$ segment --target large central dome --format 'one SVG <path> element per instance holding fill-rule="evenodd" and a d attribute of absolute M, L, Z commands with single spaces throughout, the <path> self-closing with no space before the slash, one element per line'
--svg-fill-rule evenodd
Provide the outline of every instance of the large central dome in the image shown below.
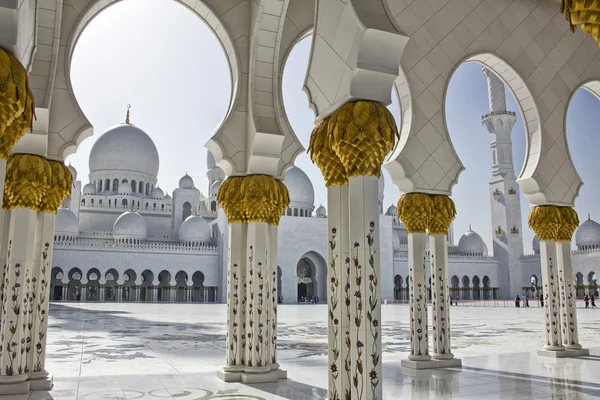
<path fill-rule="evenodd" d="M 157 149 L 151 138 L 142 130 L 130 124 L 121 124 L 107 130 L 95 143 L 91 151 L 89 161 L 89 168 L 91 173 L 102 171 L 133 171 L 147 174 L 156 177 L 159 169 L 159 158 Z"/>

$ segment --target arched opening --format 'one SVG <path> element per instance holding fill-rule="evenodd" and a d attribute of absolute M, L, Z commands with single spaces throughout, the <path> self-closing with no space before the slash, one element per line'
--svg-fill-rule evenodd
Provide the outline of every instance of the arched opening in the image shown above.
<path fill-rule="evenodd" d="M 283 303 L 284 295 L 283 296 L 282 285 L 282 271 L 280 266 L 278 264 L 277 269 L 277 289 L 278 299 L 278 303 Z"/>
<path fill-rule="evenodd" d="M 176 292 L 175 301 L 180 302 L 188 302 L 188 289 L 187 285 L 188 277 L 187 273 L 183 271 L 179 271 L 176 275 L 175 280 L 176 278 Z"/>
<path fill-rule="evenodd" d="M 119 188 L 119 181 L 118 179 L 114 179 L 113 182 L 112 190 L 113 192 L 117 192 Z"/>
<path fill-rule="evenodd" d="M 146 183 L 146 195 L 149 196 L 151 195 L 150 183 Z"/>
<path fill-rule="evenodd" d="M 298 214 L 298 209 L 296 208 L 294 208 L 294 216 L 296 216 L 297 218 Z"/>
<path fill-rule="evenodd" d="M 119 275 L 117 270 L 110 268 L 105 275 L 105 280 L 106 280 L 104 292 L 104 301 L 120 301 L 122 300 L 119 295 L 117 288 L 117 282 Z"/>
<path fill-rule="evenodd" d="M 136 193 L 137 191 L 137 184 L 136 180 L 132 180 L 131 183 L 132 193 Z"/>
<path fill-rule="evenodd" d="M 192 213 L 192 207 L 190 203 L 189 202 L 185 202 L 182 207 L 182 221 L 186 221 L 184 220 L 189 217 Z"/>
<path fill-rule="evenodd" d="M 141 194 L 144 194 L 144 182 L 139 182 L 139 188 L 138 192 Z"/>
<path fill-rule="evenodd" d="M 88 271 L 87 277 L 88 281 L 86 291 L 86 301 L 100 301 L 100 286 L 99 281 L 101 274 L 97 268 L 93 268 Z"/>
<path fill-rule="evenodd" d="M 402 288 L 403 282 L 402 278 L 399 274 L 394 277 L 394 300 L 397 301 L 404 300 L 402 294 L 403 296 L 403 286 Z"/>
<path fill-rule="evenodd" d="M 126 104 L 132 103 L 131 122 L 144 130 L 152 120 L 152 132 L 172 132 L 152 137 L 161 153 L 161 164 L 172 165 L 182 162 L 190 165 L 198 160 L 197 149 L 202 147 L 228 111 L 234 95 L 238 97 L 242 93 L 237 80 L 242 76 L 236 45 L 229 29 L 224 29 L 221 19 L 228 8 L 206 6 L 203 1 L 196 4 L 170 0 L 160 1 L 130 0 L 122 2 L 108 2 L 93 0 L 72 15 L 77 20 L 64 23 L 64 36 L 69 38 L 66 49 L 60 44 L 66 55 L 66 87 L 73 91 L 80 109 L 96 132 L 102 132 L 110 127 L 123 122 Z M 87 171 L 88 153 L 99 134 L 87 141 L 83 141 L 92 129 L 74 130 L 73 138 L 67 137 L 63 158 L 77 150 L 71 161 L 84 175 Z M 204 118 L 181 119 L 176 122 L 155 120 L 154 116 L 164 112 L 172 116 L 181 111 L 191 116 L 197 106 L 209 111 Z M 181 97 L 188 93 L 200 93 L 195 98 L 195 106 L 159 105 L 168 91 L 169 96 Z M 154 77 L 172 75 L 172 70 L 178 70 L 177 77 L 167 86 L 160 84 L 152 90 L 141 88 Z M 169 63 L 156 63 L 156 53 L 169 53 L 173 42 L 185 50 Z M 148 42 L 153 42 L 154 52 L 133 55 L 131 49 L 143 47 Z M 185 132 L 193 130 L 194 126 L 207 134 L 184 137 L 188 146 L 181 147 Z M 140 189 L 139 183 L 131 188 L 133 192 L 149 195 L 151 190 Z M 164 178 L 164 183 L 176 186 L 177 176 Z M 183 23 L 186 27 L 185 33 L 179 29 Z M 161 26 L 164 31 L 159 33 L 155 26 Z M 65 30 L 73 23 L 72 31 Z M 213 94 L 205 90 L 210 86 Z M 137 26 L 132 32 L 130 26 Z M 133 73 L 137 79 L 130 79 Z M 98 108 L 99 100 L 103 106 Z"/>
<path fill-rule="evenodd" d="M 480 284 L 480 280 L 478 276 L 477 275 L 473 277 L 472 281 L 473 287 L 472 291 L 473 295 L 473 300 L 480 300 L 481 298 Z"/>
<path fill-rule="evenodd" d="M 204 285 L 203 285 L 205 278 L 203 272 L 197 271 L 192 275 L 193 289 L 192 302 L 203 302 L 206 300 L 204 294 Z"/>
<path fill-rule="evenodd" d="M 108 179 L 105 179 L 104 190 L 106 191 L 110 191 L 110 179 L 106 178 Z"/>
<path fill-rule="evenodd" d="M 526 296 L 530 299 L 536 299 L 538 298 L 540 294 L 538 290 L 540 286 L 539 283 L 537 275 L 534 274 L 530 276 L 529 281 L 529 285 L 526 289 Z"/>
<path fill-rule="evenodd" d="M 159 283 L 158 288 L 158 301 L 163 302 L 168 302 L 173 301 L 171 298 L 172 293 L 171 292 L 171 275 L 168 271 L 164 270 L 160 272 L 158 279 Z"/>
<path fill-rule="evenodd" d="M 462 294 L 461 299 L 464 300 L 470 300 L 471 298 L 471 294 L 470 281 L 469 277 L 465 275 L 465 276 L 462 277 L 462 283 L 461 292 Z"/>
<path fill-rule="evenodd" d="M 140 289 L 139 298 L 140 301 L 155 301 L 154 297 L 155 291 L 153 287 L 154 275 L 151 270 L 146 270 L 142 272 Z"/>
<path fill-rule="evenodd" d="M 128 204 L 128 200 L 126 199 L 122 199 L 122 206 L 126 208 L 127 208 Z"/>
<path fill-rule="evenodd" d="M 595 295 L 593 296 L 598 297 L 598 281 L 597 276 L 595 272 L 591 271 L 588 275 L 588 284 L 589 290 L 588 288 L 589 293 Z"/>
<path fill-rule="evenodd" d="M 98 192 L 102 192 L 103 190 L 103 184 L 102 180 L 98 180 L 97 183 L 97 190 Z"/>
<path fill-rule="evenodd" d="M 488 300 L 489 299 L 491 298 L 490 287 L 490 279 L 488 276 L 484 276 L 483 281 L 483 293 L 484 299 Z"/>
<path fill-rule="evenodd" d="M 61 268 L 53 267 L 51 273 L 51 288 L 50 286 L 51 299 L 58 301 L 62 300 L 66 300 L 66 298 L 63 298 L 63 280 L 64 274 Z"/>
<path fill-rule="evenodd" d="M 72 268 L 69 273 L 69 280 L 67 296 L 67 300 L 74 301 L 81 301 L 81 279 L 83 275 L 79 268 Z"/>
<path fill-rule="evenodd" d="M 212 201 L 211 204 L 211 210 L 212 212 L 216 212 L 217 210 L 217 203 L 216 201 Z"/>
<path fill-rule="evenodd" d="M 584 278 L 583 273 L 579 272 L 575 275 L 576 295 L 577 299 L 583 299 L 585 296 L 585 291 Z"/>
<path fill-rule="evenodd" d="M 137 301 L 137 296 L 136 283 L 137 275 L 135 271 L 131 269 L 127 269 L 123 275 L 123 280 L 124 282 L 122 290 L 122 301 Z"/>
<path fill-rule="evenodd" d="M 296 266 L 297 300 L 300 303 L 314 303 L 325 302 L 327 298 L 327 293 L 326 281 L 327 277 L 326 270 L 326 264 L 324 258 L 317 253 L 311 251 L 300 258 Z"/>

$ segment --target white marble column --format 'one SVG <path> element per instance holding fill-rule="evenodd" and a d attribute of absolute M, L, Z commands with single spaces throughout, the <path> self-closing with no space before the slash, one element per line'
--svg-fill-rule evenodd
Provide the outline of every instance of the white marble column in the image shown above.
<path fill-rule="evenodd" d="M 556 241 L 540 240 L 540 258 L 542 274 L 543 290 L 544 295 L 545 331 L 546 343 L 544 347 L 545 351 L 561 351 L 566 348 L 561 344 L 562 340 L 560 322 L 560 303 L 558 275 L 556 264 Z"/>
<path fill-rule="evenodd" d="M 25 393 L 29 390 L 29 383 L 24 382 L 28 379 L 28 370 L 26 348 L 32 344 L 27 342 L 28 332 L 29 313 L 30 283 L 36 271 L 36 252 L 39 247 L 35 245 L 39 240 L 37 212 L 29 209 L 17 208 L 11 211 L 7 260 L 7 267 L 4 278 L 4 305 L 2 311 L 2 325 L 0 329 L 0 339 L 2 343 L 2 351 L 0 355 L 0 393 L 9 393 L 2 389 L 2 385 L 6 384 L 11 385 L 10 392 Z"/>
<path fill-rule="evenodd" d="M 246 330 L 247 342 L 245 359 L 247 372 L 265 372 L 270 371 L 270 329 L 269 325 L 270 307 L 267 306 L 266 293 L 270 291 L 270 276 L 269 259 L 270 245 L 269 224 L 262 222 L 248 224 L 247 231 L 247 266 L 248 270 L 247 283 L 247 297 L 248 311 L 246 315 Z"/>
<path fill-rule="evenodd" d="M 430 260 L 432 300 L 433 342 L 433 354 L 432 358 L 435 360 L 449 360 L 454 358 L 451 349 L 450 320 L 450 312 L 448 282 L 448 252 L 447 239 L 445 234 L 429 235 L 430 245 Z"/>
<path fill-rule="evenodd" d="M 579 344 L 578 329 L 575 286 L 572 261 L 571 242 L 556 242 L 556 261 L 558 272 L 558 277 L 560 288 L 560 300 L 561 312 L 562 334 L 563 344 L 567 350 L 579 350 L 583 347 Z"/>
<path fill-rule="evenodd" d="M 270 348 L 271 370 L 275 370 L 279 369 L 279 365 L 277 362 L 277 309 L 278 305 L 277 276 L 278 252 L 278 226 L 273 225 L 269 225 L 269 272 L 266 278 L 270 280 L 270 293 L 267 294 L 268 301 L 267 302 L 269 310 L 271 335 L 269 346 Z M 215 299 L 218 298 L 216 292 L 219 288 L 215 288 Z"/>
<path fill-rule="evenodd" d="M 351 317 L 350 338 L 352 349 L 351 357 L 352 399 L 382 399 L 381 319 L 380 284 L 380 257 L 378 181 L 377 176 L 359 176 L 348 178 L 349 218 L 348 231 L 350 246 L 350 269 Z"/>
<path fill-rule="evenodd" d="M 349 209 L 348 186 L 329 186 L 327 189 L 329 210 L 328 211 L 328 289 L 327 297 L 328 303 L 328 358 L 329 372 L 328 391 L 329 399 L 335 399 L 350 398 L 352 387 L 351 373 L 352 369 L 351 353 L 353 348 L 350 339 L 351 320 L 350 315 L 352 295 L 350 289 L 350 268 Z"/>
<path fill-rule="evenodd" d="M 98 292 L 99 290 L 98 297 L 98 301 L 102 302 L 105 301 L 105 291 L 106 281 L 103 279 L 101 279 L 99 283 Z"/>
<path fill-rule="evenodd" d="M 227 308 L 227 335 L 226 364 L 223 369 L 225 372 L 242 372 L 245 361 L 246 341 L 246 333 L 245 329 L 246 325 L 244 308 L 246 296 L 245 292 L 246 272 L 246 257 L 247 225 L 239 223 L 230 223 L 229 228 L 228 269 L 227 291 L 228 295 Z"/>
<path fill-rule="evenodd" d="M 62 281 L 62 301 L 66 301 L 68 300 L 68 296 L 69 284 L 68 282 Z"/>
<path fill-rule="evenodd" d="M 408 359 L 411 361 L 428 361 L 432 358 L 429 353 L 428 336 L 428 310 L 427 293 L 426 270 L 426 237 L 424 233 L 408 233 L 408 261 L 410 285 L 410 297 L 409 301 L 410 313 L 411 351 Z"/>
<path fill-rule="evenodd" d="M 55 214 L 51 213 L 39 213 L 38 217 L 41 240 L 38 247 L 40 255 L 39 269 L 37 275 L 37 293 L 35 297 L 36 303 L 34 310 L 34 315 L 32 328 L 33 334 L 31 338 L 32 342 L 32 371 L 29 378 L 31 382 L 31 390 L 49 390 L 52 386 L 52 378 L 45 369 L 46 345 L 47 338 L 49 299 L 50 297 L 49 288 L 51 276 L 53 249 L 53 242 L 55 219 Z M 86 295 L 85 284 L 82 284 L 82 289 L 81 296 L 84 301 Z"/>
<path fill-rule="evenodd" d="M 87 301 L 87 283 L 82 283 L 81 288 L 81 301 Z"/>
<path fill-rule="evenodd" d="M 205 286 L 203 291 L 204 296 L 203 299 L 204 302 L 208 302 L 208 289 L 209 291 L 208 287 Z"/>
<path fill-rule="evenodd" d="M 193 286 L 188 286 L 186 290 L 187 290 L 187 297 L 186 301 L 191 303 L 193 300 Z"/>

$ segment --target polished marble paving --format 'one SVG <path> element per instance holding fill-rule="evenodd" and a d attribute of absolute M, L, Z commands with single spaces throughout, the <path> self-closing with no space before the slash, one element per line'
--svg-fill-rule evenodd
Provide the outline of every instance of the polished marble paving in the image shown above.
<path fill-rule="evenodd" d="M 284 305 L 279 307 L 278 360 L 290 379 L 274 384 L 226 384 L 217 379 L 215 371 L 225 360 L 225 305 L 201 304 L 52 303 L 50 312 L 47 368 L 54 376 L 55 387 L 50 395 L 56 400 L 155 399 L 197 400 L 202 399 L 325 399 L 327 395 L 326 318 L 326 305 Z M 463 360 L 463 368 L 413 372 L 400 368 L 400 360 L 407 357 L 409 345 L 408 308 L 403 305 L 386 305 L 382 308 L 384 355 L 384 399 L 583 399 L 600 398 L 600 310 L 578 309 L 581 343 L 592 350 L 590 357 L 557 360 L 538 357 L 534 352 L 543 345 L 543 315 L 540 309 L 454 307 L 452 313 L 453 347 L 455 355 Z M 48 398 L 42 393 L 37 393 L 32 399 Z"/>

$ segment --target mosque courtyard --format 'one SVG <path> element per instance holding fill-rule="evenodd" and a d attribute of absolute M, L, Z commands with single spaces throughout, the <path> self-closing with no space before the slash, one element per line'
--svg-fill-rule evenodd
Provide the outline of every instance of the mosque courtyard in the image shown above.
<path fill-rule="evenodd" d="M 325 305 L 283 305 L 279 307 L 278 332 L 278 362 L 288 373 L 288 380 L 271 383 L 249 385 L 225 383 L 217 379 L 216 371 L 225 361 L 226 306 L 222 304 L 63 303 L 51 303 L 48 337 L 47 369 L 54 375 L 54 389 L 50 394 L 55 400 L 78 399 L 92 400 L 119 399 L 325 399 L 327 395 L 327 309 Z M 600 331 L 600 310 L 580 309 L 578 313 L 581 344 L 592 351 L 590 356 L 576 359 L 554 359 L 537 357 L 536 352 L 544 344 L 543 313 L 536 303 L 530 308 L 454 306 L 451 311 L 454 355 L 463 360 L 463 367 L 412 372 L 400 368 L 400 361 L 408 356 L 410 345 L 408 327 L 409 311 L 406 305 L 383 305 L 382 311 L 384 398 L 389 399 L 577 399 L 600 398 L 600 350 L 598 339 Z M 35 393 L 31 398 L 45 398 L 42 393 Z"/>

